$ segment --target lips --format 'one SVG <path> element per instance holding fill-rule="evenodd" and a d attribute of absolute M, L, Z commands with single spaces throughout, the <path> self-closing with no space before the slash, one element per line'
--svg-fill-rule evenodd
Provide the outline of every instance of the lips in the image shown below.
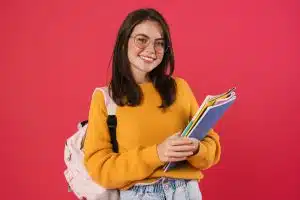
<path fill-rule="evenodd" d="M 157 59 L 152 57 L 146 56 L 144 56 L 140 55 L 139 57 L 143 60 L 147 62 L 152 62 Z"/>

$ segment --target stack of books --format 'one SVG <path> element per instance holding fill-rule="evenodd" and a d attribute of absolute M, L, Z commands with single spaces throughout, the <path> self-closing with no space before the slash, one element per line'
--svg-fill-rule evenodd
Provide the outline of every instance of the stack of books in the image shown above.
<path fill-rule="evenodd" d="M 199 140 L 203 140 L 203 139 L 207 134 L 209 130 L 215 126 L 218 120 L 222 117 L 225 112 L 233 103 L 236 100 L 235 87 L 224 93 L 217 95 L 207 95 L 199 108 L 196 113 L 181 134 L 182 137 L 190 137 L 195 138 Z M 164 168 L 164 172 L 176 166 L 176 161 L 171 163 L 167 163 Z"/>

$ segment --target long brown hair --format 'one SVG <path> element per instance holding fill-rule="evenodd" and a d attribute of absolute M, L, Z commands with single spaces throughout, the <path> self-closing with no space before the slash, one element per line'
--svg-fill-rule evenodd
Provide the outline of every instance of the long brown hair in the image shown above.
<path fill-rule="evenodd" d="M 141 103 L 143 96 L 141 89 L 135 81 L 130 68 L 130 64 L 127 53 L 128 49 L 128 40 L 135 26 L 146 20 L 150 20 L 159 23 L 162 29 L 166 47 L 163 59 L 161 63 L 147 75 L 160 95 L 163 103 L 158 107 L 167 108 L 175 101 L 176 95 L 176 83 L 172 76 L 174 69 L 174 56 L 169 28 L 169 27 L 165 19 L 159 12 L 151 8 L 143 9 L 136 10 L 128 14 L 119 29 L 113 52 L 112 67 L 112 78 L 109 85 L 113 100 L 120 106 L 128 105 L 131 106 L 136 106 Z"/>

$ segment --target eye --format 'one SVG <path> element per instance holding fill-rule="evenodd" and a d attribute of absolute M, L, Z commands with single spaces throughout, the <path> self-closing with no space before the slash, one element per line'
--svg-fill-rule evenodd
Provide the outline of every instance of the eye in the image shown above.
<path fill-rule="evenodd" d="M 136 42 L 138 42 L 140 44 L 146 44 L 148 42 L 148 38 L 147 38 L 143 36 L 137 36 L 136 38 Z"/>
<path fill-rule="evenodd" d="M 164 40 L 157 40 L 156 42 L 156 46 L 163 48 L 164 48 L 165 44 Z"/>

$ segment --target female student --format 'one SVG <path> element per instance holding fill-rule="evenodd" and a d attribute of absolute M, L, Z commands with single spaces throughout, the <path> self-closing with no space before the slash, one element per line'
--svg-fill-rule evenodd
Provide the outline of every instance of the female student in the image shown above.
<path fill-rule="evenodd" d="M 116 136 L 119 149 L 117 153 L 112 150 L 111 140 L 106 123 L 107 115 L 103 94 L 99 91 L 95 91 L 92 98 L 89 114 L 89 123 L 84 148 L 84 158 L 86 168 L 93 180 L 108 189 L 120 189 L 120 200 L 151 199 L 176 199 L 180 200 L 191 199 L 201 199 L 201 193 L 198 187 L 198 181 L 203 178 L 202 170 L 209 168 L 216 164 L 220 158 L 220 146 L 218 134 L 211 129 L 203 141 L 180 137 L 179 133 L 183 130 L 198 108 L 198 104 L 188 84 L 184 79 L 172 76 L 174 69 L 174 57 L 169 27 L 162 15 L 154 9 L 140 9 L 130 13 L 123 22 L 119 30 L 114 48 L 112 66 L 112 78 L 109 85 L 109 90 L 114 101 L 118 106 L 116 111 L 117 123 Z M 163 167 L 169 161 L 173 162 L 184 161 L 180 167 L 164 172 Z"/>

